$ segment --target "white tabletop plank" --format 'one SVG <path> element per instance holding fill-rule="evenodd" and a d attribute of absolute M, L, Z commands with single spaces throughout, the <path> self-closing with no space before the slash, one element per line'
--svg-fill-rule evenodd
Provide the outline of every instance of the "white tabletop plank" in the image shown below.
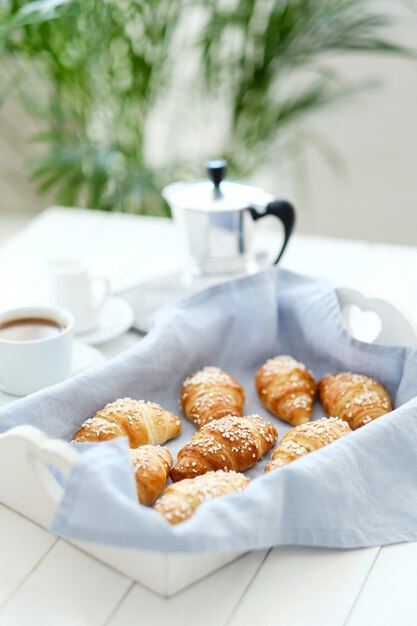
<path fill-rule="evenodd" d="M 361 290 L 362 283 L 363 269 L 366 265 L 369 252 L 371 245 L 364 241 L 345 240 L 312 236 L 296 235 L 291 240 L 280 267 L 286 268 L 296 272 L 312 276 L 325 277 L 333 281 L 336 286 L 354 287 Z"/>
<path fill-rule="evenodd" d="M 413 318 L 417 321 L 417 290 L 410 282 L 417 272 L 417 247 L 380 244 L 375 244 L 370 247 L 367 258 L 366 271 L 362 273 L 363 290 L 370 295 L 384 298 L 405 309 Z"/>
<path fill-rule="evenodd" d="M 169 219 L 148 217 L 140 219 L 133 215 L 53 207 L 38 215 L 26 228 L 19 232 L 0 249 L 0 296 L 3 306 L 17 306 L 43 299 L 48 295 L 45 273 L 45 261 L 54 258 L 79 258 L 88 265 L 93 274 L 105 276 L 109 279 L 112 291 L 119 292 L 135 284 L 174 272 L 181 266 L 183 258 L 182 248 L 178 242 L 178 233 Z M 159 243 L 155 247 L 156 237 Z"/>
<path fill-rule="evenodd" d="M 342 626 L 378 552 L 378 548 L 348 551 L 324 549 L 311 549 L 299 547 L 285 547 L 272 550 L 239 605 L 228 626 L 252 626 L 257 623 L 268 626 Z"/>
<path fill-rule="evenodd" d="M 79 626 L 102 626 L 131 585 L 131 580 L 100 563 L 66 542 L 59 540 L 48 553 L 31 575 L 16 591 L 0 611 L 0 623 L 9 626 Z"/>
<path fill-rule="evenodd" d="M 12 593 L 27 577 L 56 541 L 56 537 L 36 524 L 26 519 L 4 506 L 0 504 L 0 607 L 5 603 Z"/>
<path fill-rule="evenodd" d="M 137 626 L 141 623 L 140 616 L 142 616 L 144 626 L 150 624 L 157 626 L 164 624 L 171 626 L 224 626 L 264 559 L 266 551 L 259 551 L 250 553 L 226 566 L 180 593 L 170 598 L 162 598 L 138 585 L 134 586 L 118 608 L 110 621 L 108 626 Z"/>
<path fill-rule="evenodd" d="M 417 543 L 405 543 L 382 548 L 356 603 L 346 626 L 368 626 L 372 624 L 379 626 L 417 626 L 417 596 L 416 591 L 417 569 Z"/>
<path fill-rule="evenodd" d="M 110 280 L 113 290 L 118 292 L 140 283 L 147 282 L 159 276 L 168 276 L 179 271 L 185 262 L 183 248 L 179 243 L 178 229 L 171 220 L 160 218 L 139 218 L 135 216 L 111 214 L 103 212 L 52 207 L 39 216 L 0 249 L 0 302 L 5 306 L 24 304 L 46 298 L 45 261 L 50 257 L 74 256 L 74 252 L 89 265 L 93 273 L 104 275 Z M 369 244 L 365 242 L 295 235 L 291 240 L 281 266 L 310 275 L 325 276 L 333 280 L 339 285 L 351 286 L 353 281 L 358 287 L 359 268 L 363 268 Z M 269 252 L 266 256 L 272 260 L 276 254 L 280 236 L 273 227 L 262 230 L 258 243 Z M 154 241 L 157 237 L 159 243 L 155 249 Z"/>

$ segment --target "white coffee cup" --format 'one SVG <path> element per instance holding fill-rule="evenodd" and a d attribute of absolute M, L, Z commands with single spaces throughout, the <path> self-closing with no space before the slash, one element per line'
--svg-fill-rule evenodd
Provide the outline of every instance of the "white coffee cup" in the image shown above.
<path fill-rule="evenodd" d="M 75 259 L 52 259 L 47 262 L 47 269 L 49 281 L 49 298 L 52 303 L 69 311 L 73 314 L 75 321 L 74 332 L 79 333 L 84 333 L 93 329 L 97 326 L 99 314 L 109 294 L 109 284 L 106 278 L 91 277 L 85 263 Z"/>
<path fill-rule="evenodd" d="M 18 396 L 26 395 L 66 379 L 71 374 L 73 328 L 74 324 L 74 319 L 70 312 L 58 308 L 45 306 L 23 307 L 0 312 L 0 388 L 7 393 Z M 59 328 L 55 334 L 38 339 L 9 339 L 2 336 L 1 329 L 19 320 L 28 319 L 46 320 L 55 323 Z"/>

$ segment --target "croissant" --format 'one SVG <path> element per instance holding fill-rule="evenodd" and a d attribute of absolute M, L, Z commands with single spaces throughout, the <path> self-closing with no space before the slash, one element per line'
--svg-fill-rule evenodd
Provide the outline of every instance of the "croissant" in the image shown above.
<path fill-rule="evenodd" d="M 165 488 L 167 480 L 173 461 L 170 451 L 165 447 L 149 445 L 144 445 L 129 451 L 135 475 L 139 503 L 150 506 L 161 494 Z"/>
<path fill-rule="evenodd" d="M 154 507 L 169 523 L 174 524 L 180 523 L 191 517 L 195 510 L 199 507 L 201 503 L 213 498 L 241 491 L 249 484 L 249 479 L 242 474 L 231 471 L 227 472 L 221 471 L 210 472 L 192 479 L 186 479 L 168 486 Z"/>
<path fill-rule="evenodd" d="M 307 369 L 305 365 L 297 361 L 290 356 L 281 355 L 270 359 L 259 369 L 256 375 L 255 384 L 258 396 L 265 407 L 277 417 L 295 426 L 309 421 L 312 415 L 314 401 L 317 391 L 317 385 L 314 379 L 312 372 Z"/>
<path fill-rule="evenodd" d="M 221 418 L 228 415 L 235 415 L 242 416 L 245 399 L 244 390 L 235 378 L 226 372 L 216 367 L 205 367 L 204 369 L 195 373 L 184 381 L 181 391 L 179 401 L 185 416 L 199 428 L 212 420 Z"/>
<path fill-rule="evenodd" d="M 277 437 L 277 432 L 274 426 L 257 416 L 240 417 L 236 416 L 227 416 L 208 423 L 196 432 L 191 441 L 184 446 L 178 454 L 178 459 L 171 471 L 171 477 L 174 482 L 200 475 L 213 470 L 224 470 L 243 471 L 251 467 L 267 453 L 275 444 Z"/>
<path fill-rule="evenodd" d="M 392 410 L 392 402 L 387 390 L 378 382 L 374 379 L 364 375 L 349 373 L 339 373 L 334 375 L 327 375 L 321 380 L 319 388 L 321 401 L 327 414 L 340 418 L 348 422 L 352 430 L 359 428 Z"/>
<path fill-rule="evenodd" d="M 175 415 L 165 410 L 157 404 L 128 398 L 124 398 L 107 405 L 93 417 L 85 421 L 81 427 L 74 435 L 73 442 L 91 442 L 104 441 L 122 436 L 128 436 L 130 448 L 134 448 L 146 444 L 162 444 L 179 434 L 181 430 L 181 420 Z"/>
<path fill-rule="evenodd" d="M 279 445 L 272 454 L 272 459 L 265 468 L 265 473 L 292 462 L 302 456 L 306 455 L 327 445 L 335 440 L 352 432 L 350 427 L 346 422 L 334 417 L 325 418 L 299 425 L 289 431 L 281 440 Z"/>

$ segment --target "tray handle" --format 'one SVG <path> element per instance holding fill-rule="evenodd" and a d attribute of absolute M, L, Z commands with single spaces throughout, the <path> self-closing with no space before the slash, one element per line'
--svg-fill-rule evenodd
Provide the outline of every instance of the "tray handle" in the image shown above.
<path fill-rule="evenodd" d="M 404 311 L 385 300 L 374 297 L 368 297 L 363 293 L 354 289 L 346 288 L 338 288 L 336 291 L 344 323 L 347 329 L 354 338 L 386 346 L 403 346 L 417 348 L 417 326 L 413 319 Z M 356 306 L 356 313 L 362 314 L 373 313 L 379 318 L 379 328 L 369 329 L 370 335 L 366 336 L 366 329 L 353 325 L 352 314 Z"/>
<path fill-rule="evenodd" d="M 63 493 L 63 487 L 47 466 L 53 467 L 64 477 L 68 476 L 80 454 L 69 444 L 60 440 L 49 439 L 37 428 L 30 426 L 17 426 L 0 435 L 0 474 L 3 478 L 0 482 L 0 502 L 47 528 L 50 524 Z"/>
<path fill-rule="evenodd" d="M 63 478 L 67 479 L 79 454 L 65 441 L 46 438 L 42 444 L 36 447 L 30 457 L 35 472 L 42 486 L 56 504 L 60 502 L 64 491 L 62 486 L 53 473 L 47 468 L 49 466 L 59 471 Z"/>

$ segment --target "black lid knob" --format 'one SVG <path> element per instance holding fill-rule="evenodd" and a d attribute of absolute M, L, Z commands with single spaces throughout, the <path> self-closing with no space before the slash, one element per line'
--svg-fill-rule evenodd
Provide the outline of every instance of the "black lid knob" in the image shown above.
<path fill-rule="evenodd" d="M 226 160 L 220 159 L 215 160 L 211 160 L 206 163 L 207 174 L 209 178 L 213 183 L 217 189 L 225 176 L 227 168 L 227 164 Z"/>

